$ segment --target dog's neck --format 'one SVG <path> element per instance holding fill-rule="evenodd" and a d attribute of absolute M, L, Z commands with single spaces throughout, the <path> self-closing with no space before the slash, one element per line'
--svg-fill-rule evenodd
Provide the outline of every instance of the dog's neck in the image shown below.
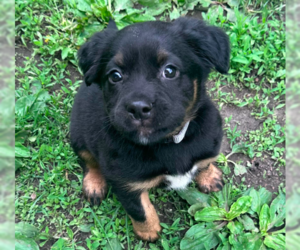
<path fill-rule="evenodd" d="M 189 125 L 190 121 L 186 122 L 185 124 L 179 133 L 175 135 L 173 135 L 173 142 L 177 144 L 181 142 L 184 138 Z"/>

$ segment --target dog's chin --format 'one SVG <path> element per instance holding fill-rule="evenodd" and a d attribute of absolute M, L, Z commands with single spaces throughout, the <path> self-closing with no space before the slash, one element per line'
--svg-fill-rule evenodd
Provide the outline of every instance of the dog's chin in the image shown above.
<path fill-rule="evenodd" d="M 122 121 L 118 119 L 111 119 L 111 123 L 116 130 L 119 131 L 122 136 L 136 144 L 143 145 L 150 145 L 158 143 L 164 142 L 169 134 L 176 129 L 181 122 L 175 122 L 168 124 L 161 122 L 160 126 L 154 126 L 150 122 L 149 124 L 133 123 L 129 120 Z"/>
<path fill-rule="evenodd" d="M 135 144 L 142 145 L 147 146 L 145 145 L 150 145 L 158 143 L 164 140 L 166 137 L 168 133 L 165 129 L 159 130 L 155 130 L 152 128 L 147 128 L 143 127 L 132 129 L 124 129 L 126 128 L 120 129 L 120 127 L 118 128 L 119 132 L 127 139 L 135 143 Z"/>
<path fill-rule="evenodd" d="M 142 145 L 147 145 L 154 144 L 160 141 L 164 138 L 164 134 L 158 133 L 152 129 L 148 129 L 143 128 L 132 131 L 128 133 L 124 133 L 125 136 L 130 140 L 137 144 Z"/>

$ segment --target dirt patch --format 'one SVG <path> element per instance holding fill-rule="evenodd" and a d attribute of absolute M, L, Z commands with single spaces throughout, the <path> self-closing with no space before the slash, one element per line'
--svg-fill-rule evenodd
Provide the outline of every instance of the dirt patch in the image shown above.
<path fill-rule="evenodd" d="M 240 162 L 240 165 L 247 166 L 247 173 L 240 176 L 236 176 L 232 174 L 228 176 L 233 176 L 233 180 L 237 183 L 241 183 L 243 178 L 244 180 L 243 184 L 249 187 L 259 188 L 260 186 L 265 188 L 272 192 L 276 192 L 279 186 L 282 182 L 285 186 L 285 167 L 278 167 L 278 163 L 269 156 L 264 154 L 264 158 L 257 158 L 251 159 L 244 154 L 234 154 L 229 158 L 234 162 Z M 251 114 L 252 110 L 248 107 L 238 107 L 232 104 L 224 104 L 220 112 L 223 118 L 223 119 L 232 116 L 231 122 L 230 122 L 232 130 L 237 123 L 237 130 L 241 130 L 241 137 L 236 139 L 236 144 L 243 140 L 248 140 L 244 137 L 248 131 L 258 130 L 262 125 L 264 121 L 256 119 Z M 246 88 L 239 90 L 232 85 L 228 84 L 221 90 L 227 92 L 230 96 L 230 93 L 236 93 L 236 98 L 241 99 L 246 95 L 254 95 L 253 91 Z M 221 151 L 225 156 L 231 152 L 230 142 L 225 133 L 221 147 Z M 279 109 L 274 112 L 281 127 L 285 125 L 285 109 Z M 215 83 L 208 80 L 207 86 L 208 90 L 214 87 Z M 233 173 L 234 166 L 230 163 L 231 172 Z M 281 143 L 280 147 L 285 147 Z"/>

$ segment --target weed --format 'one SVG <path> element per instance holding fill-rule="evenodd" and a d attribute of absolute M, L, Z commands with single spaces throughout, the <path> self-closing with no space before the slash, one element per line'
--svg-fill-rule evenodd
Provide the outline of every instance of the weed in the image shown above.
<path fill-rule="evenodd" d="M 214 193 L 210 195 L 201 194 L 198 190 L 191 189 L 184 191 L 177 191 L 183 199 L 187 199 L 191 206 L 189 212 L 195 219 L 198 223 L 191 227 L 186 233 L 180 244 L 180 249 L 216 249 L 230 248 L 237 249 L 258 249 L 262 248 L 281 249 L 285 248 L 285 229 L 283 228 L 285 216 L 285 194 L 279 189 L 279 194 L 270 205 L 272 194 L 264 188 L 257 190 L 251 188 L 244 192 L 238 190 L 234 190 L 230 184 L 226 184 L 221 192 Z M 194 199 L 187 198 L 191 193 L 194 193 Z"/>

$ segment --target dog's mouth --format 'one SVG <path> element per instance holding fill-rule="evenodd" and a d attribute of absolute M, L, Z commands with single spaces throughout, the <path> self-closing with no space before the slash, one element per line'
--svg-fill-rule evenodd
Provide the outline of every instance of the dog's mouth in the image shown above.
<path fill-rule="evenodd" d="M 153 142 L 156 142 L 158 138 L 154 135 L 156 135 L 158 131 L 151 127 L 142 125 L 138 125 L 140 126 L 136 126 L 135 131 L 136 136 L 135 141 L 136 141 L 140 144 L 145 145 L 149 144 Z M 133 138 L 134 140 L 134 137 Z M 155 137 L 157 138 L 154 138 Z"/>
<path fill-rule="evenodd" d="M 144 145 L 150 145 L 163 142 L 164 144 L 167 141 L 177 143 L 183 139 L 180 138 L 176 140 L 171 136 L 178 134 L 183 127 L 182 123 L 183 117 L 178 115 L 175 119 L 167 114 L 162 115 L 162 114 L 157 115 L 152 114 L 149 118 L 145 119 L 134 119 L 129 115 L 125 112 L 114 112 L 110 119 L 112 124 L 116 130 L 120 132 L 120 134 L 129 140 L 137 144 Z M 179 127 L 181 128 L 178 131 L 175 129 Z M 176 134 L 172 134 L 173 131 Z"/>
<path fill-rule="evenodd" d="M 172 142 L 176 143 L 176 144 L 181 142 L 185 136 L 189 123 L 188 121 L 181 129 L 180 131 L 176 131 L 176 133 L 172 135 L 170 135 L 170 133 L 175 130 L 168 127 L 154 128 L 141 125 L 137 126 L 136 125 L 134 129 L 128 130 L 124 130 L 124 127 L 120 132 L 128 139 L 138 144 L 143 145 L 149 145 L 161 142 L 168 143 Z"/>
<path fill-rule="evenodd" d="M 151 134 L 153 133 L 153 129 L 142 127 L 137 130 L 137 131 L 139 142 L 144 145 L 147 145 L 150 141 Z"/>
<path fill-rule="evenodd" d="M 165 139 L 165 138 L 168 134 L 170 131 L 170 129 L 166 127 L 167 128 L 159 127 L 155 126 L 155 127 L 148 124 L 146 125 L 142 123 L 134 124 L 131 123 L 130 126 L 126 126 L 119 124 L 114 123 L 116 129 L 124 136 L 128 139 L 138 144 L 145 145 L 147 145 L 159 142 Z"/>

